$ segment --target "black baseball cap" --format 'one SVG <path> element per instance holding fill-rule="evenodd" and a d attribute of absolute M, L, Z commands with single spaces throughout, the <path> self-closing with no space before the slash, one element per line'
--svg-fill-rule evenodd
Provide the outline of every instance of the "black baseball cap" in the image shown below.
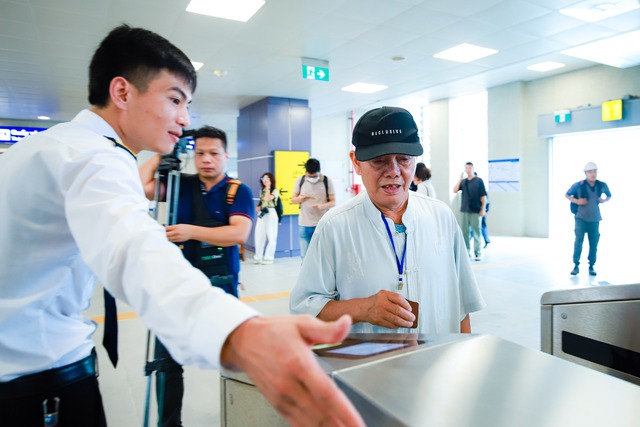
<path fill-rule="evenodd" d="M 412 116 L 407 110 L 397 107 L 384 106 L 366 112 L 356 123 L 353 133 L 352 142 L 355 147 L 355 158 L 360 161 L 365 161 L 388 154 L 401 154 L 413 156 L 423 155 L 423 149 L 419 139 L 417 126 Z"/>

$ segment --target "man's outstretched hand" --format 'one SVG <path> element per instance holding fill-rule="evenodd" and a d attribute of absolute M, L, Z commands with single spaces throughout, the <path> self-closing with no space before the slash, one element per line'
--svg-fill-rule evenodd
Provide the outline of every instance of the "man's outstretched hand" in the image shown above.
<path fill-rule="evenodd" d="M 222 350 L 221 359 L 223 364 L 233 366 L 244 371 L 267 399 L 283 416 L 292 426 L 339 426 L 348 427 L 365 426 L 363 420 L 347 398 L 328 375 L 321 369 L 310 349 L 312 345 L 319 343 L 336 343 L 341 341 L 348 335 L 351 324 L 351 318 L 346 315 L 334 322 L 326 322 L 307 316 L 257 317 L 244 322 L 230 334 Z"/>

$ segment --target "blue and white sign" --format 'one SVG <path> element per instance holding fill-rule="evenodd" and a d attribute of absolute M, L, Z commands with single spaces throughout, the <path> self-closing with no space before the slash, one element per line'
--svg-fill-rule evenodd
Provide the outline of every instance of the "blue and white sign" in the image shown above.
<path fill-rule="evenodd" d="M 23 138 L 32 134 L 40 132 L 46 130 L 47 128 L 18 127 L 0 126 L 0 144 L 13 144 L 17 142 Z"/>

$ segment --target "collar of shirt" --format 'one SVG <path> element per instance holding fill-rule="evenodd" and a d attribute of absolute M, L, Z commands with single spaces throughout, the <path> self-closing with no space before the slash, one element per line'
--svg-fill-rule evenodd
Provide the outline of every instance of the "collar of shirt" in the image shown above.
<path fill-rule="evenodd" d="M 375 225 L 375 227 L 380 229 L 382 233 L 386 236 L 386 229 L 384 225 L 380 220 L 380 212 L 371 200 L 366 191 L 362 193 L 365 200 L 364 206 L 367 218 Z M 414 228 L 414 210 L 411 202 L 412 194 L 415 195 L 415 193 L 410 191 L 409 194 L 409 200 L 405 211 L 402 217 L 403 224 L 406 228 L 406 234 L 413 232 Z"/>
<path fill-rule="evenodd" d="M 77 114 L 72 121 L 73 122 L 87 128 L 96 133 L 120 141 L 120 138 L 112 127 L 101 117 L 97 114 L 87 109 L 85 109 Z"/>

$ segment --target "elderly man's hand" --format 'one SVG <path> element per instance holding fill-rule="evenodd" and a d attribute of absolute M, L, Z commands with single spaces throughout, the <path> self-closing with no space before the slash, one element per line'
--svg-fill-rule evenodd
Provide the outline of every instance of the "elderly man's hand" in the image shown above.
<path fill-rule="evenodd" d="M 318 343 L 334 343 L 342 341 L 348 334 L 351 324 L 350 316 L 344 316 L 334 322 L 324 322 L 309 316 L 284 316 L 282 317 L 258 317 L 250 319 L 234 330 L 223 347 L 221 358 L 223 363 L 233 365 L 246 373 L 271 404 L 277 409 L 292 426 L 336 426 L 349 427 L 364 426 L 362 419 L 350 402 L 325 372 L 321 369 L 309 347 Z"/>
<path fill-rule="evenodd" d="M 411 306 L 403 296 L 397 293 L 385 290 L 382 290 L 366 299 L 369 304 L 367 311 L 367 322 L 380 326 L 393 329 L 401 327 L 409 328 L 413 326 L 415 316 L 411 311 Z"/>

